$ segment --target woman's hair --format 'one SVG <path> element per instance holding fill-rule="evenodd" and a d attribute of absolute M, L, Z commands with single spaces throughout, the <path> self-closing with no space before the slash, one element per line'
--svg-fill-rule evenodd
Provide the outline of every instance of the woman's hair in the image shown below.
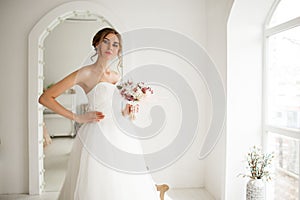
<path fill-rule="evenodd" d="M 95 49 L 96 51 L 96 46 L 103 41 L 105 37 L 109 34 L 115 34 L 119 40 L 119 47 L 118 56 L 119 60 L 118 67 L 122 67 L 122 55 L 121 57 L 122 51 L 122 40 L 121 36 L 115 29 L 107 27 L 108 28 L 104 28 L 98 31 L 93 38 L 92 43 L 92 45 Z M 98 54 L 96 52 L 91 58 L 91 59 Z"/>

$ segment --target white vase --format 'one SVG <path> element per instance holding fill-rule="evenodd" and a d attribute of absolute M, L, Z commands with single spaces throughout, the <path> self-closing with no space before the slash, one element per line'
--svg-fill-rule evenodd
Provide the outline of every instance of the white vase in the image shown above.
<path fill-rule="evenodd" d="M 259 179 L 250 179 L 247 184 L 246 197 L 247 200 L 264 200 L 265 198 L 265 182 L 263 180 Z"/>

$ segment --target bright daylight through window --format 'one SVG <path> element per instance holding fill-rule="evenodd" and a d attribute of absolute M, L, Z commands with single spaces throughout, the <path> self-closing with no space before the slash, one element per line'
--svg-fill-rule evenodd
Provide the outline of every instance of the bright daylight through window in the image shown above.
<path fill-rule="evenodd" d="M 274 176 L 273 180 L 269 185 L 267 196 L 269 200 L 299 200 L 299 175 L 300 123 L 300 11 L 300 0 L 282 0 L 276 2 L 265 31 L 266 40 L 266 44 L 264 84 L 264 131 L 266 135 L 268 147 L 268 151 L 272 151 L 275 153 L 274 172 Z"/>

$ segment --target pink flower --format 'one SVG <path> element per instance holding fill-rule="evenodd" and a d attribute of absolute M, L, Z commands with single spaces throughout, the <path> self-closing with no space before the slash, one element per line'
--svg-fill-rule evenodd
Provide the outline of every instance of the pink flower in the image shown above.
<path fill-rule="evenodd" d="M 122 97 L 129 101 L 139 101 L 145 97 L 148 91 L 152 94 L 153 94 L 153 90 L 150 87 L 146 86 L 144 82 L 132 83 L 134 82 L 127 80 L 129 81 L 126 81 L 117 85 L 117 87 L 119 90 Z"/>

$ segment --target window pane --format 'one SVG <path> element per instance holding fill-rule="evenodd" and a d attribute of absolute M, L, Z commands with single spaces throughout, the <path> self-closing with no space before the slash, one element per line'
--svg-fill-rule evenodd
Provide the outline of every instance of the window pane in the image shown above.
<path fill-rule="evenodd" d="M 289 138 L 278 135 L 273 133 L 269 133 L 268 141 L 269 145 L 269 150 L 274 152 L 275 156 L 273 164 L 274 168 L 274 174 L 273 179 L 270 183 L 271 187 L 268 191 L 268 199 L 281 200 L 295 200 L 299 199 L 299 140 Z"/>
<path fill-rule="evenodd" d="M 272 16 L 271 20 L 269 24 L 269 27 L 275 26 L 282 23 L 286 22 L 300 16 L 299 12 L 300 8 L 300 1 L 298 0 L 281 0 Z"/>
<path fill-rule="evenodd" d="M 269 37 L 269 50 L 267 72 L 267 109 L 267 124 L 276 126 L 296 129 L 300 129 L 300 26 Z"/>

